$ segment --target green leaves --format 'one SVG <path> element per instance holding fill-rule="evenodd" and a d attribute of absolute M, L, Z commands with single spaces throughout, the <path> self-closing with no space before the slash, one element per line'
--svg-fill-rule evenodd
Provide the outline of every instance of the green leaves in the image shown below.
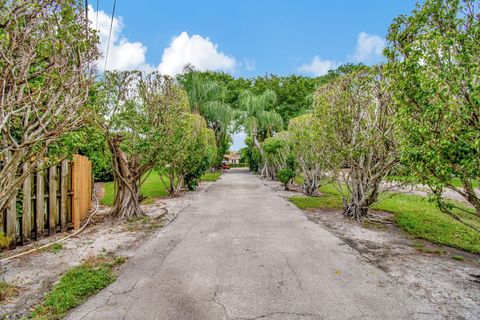
<path fill-rule="evenodd" d="M 194 71 L 190 71 L 179 77 L 183 87 L 187 92 L 190 105 L 192 112 L 201 114 L 206 120 L 208 128 L 212 129 L 215 134 L 215 140 L 218 153 L 212 165 L 219 165 L 223 159 L 223 156 L 227 150 L 230 141 L 228 136 L 234 125 L 234 121 L 237 115 L 236 111 L 232 109 L 226 101 L 227 97 L 227 88 L 219 82 L 202 77 L 202 73 Z"/>
<path fill-rule="evenodd" d="M 480 179 L 480 105 L 479 101 L 480 85 L 478 76 L 480 72 L 480 25 L 478 14 L 480 9 L 478 1 L 468 0 L 431 0 L 420 6 L 409 16 L 402 16 L 394 20 L 389 30 L 388 39 L 389 43 L 385 51 L 388 61 L 386 69 L 389 80 L 389 88 L 393 94 L 397 110 L 397 122 L 403 163 L 425 184 L 434 186 L 440 189 L 439 196 L 443 187 L 451 187 L 452 178 L 459 177 L 467 183 Z M 477 214 L 480 214 L 480 199 L 473 193 L 458 191 L 477 208 Z M 440 196 L 437 201 L 442 201 Z"/>

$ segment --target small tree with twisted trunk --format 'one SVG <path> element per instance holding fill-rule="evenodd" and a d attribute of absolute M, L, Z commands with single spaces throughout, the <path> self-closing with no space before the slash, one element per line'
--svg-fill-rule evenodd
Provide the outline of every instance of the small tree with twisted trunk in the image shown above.
<path fill-rule="evenodd" d="M 81 127 L 88 107 L 89 90 L 94 80 L 94 63 L 98 56 L 97 44 L 98 39 L 93 31 L 89 29 L 84 9 L 78 1 L 70 0 L 18 0 L 14 1 L 0 0 L 0 162 L 0 211 L 7 207 L 11 198 L 28 175 L 36 169 L 45 156 L 52 144 L 65 134 Z M 50 154 L 50 161 L 54 160 L 55 154 Z"/>
<path fill-rule="evenodd" d="M 473 206 L 472 213 L 480 217 L 480 191 L 474 187 L 480 183 L 480 5 L 478 0 L 429 0 L 420 5 L 408 16 L 402 15 L 395 19 L 389 29 L 388 44 L 385 52 L 388 59 L 386 66 L 394 99 L 399 111 L 397 116 L 400 130 L 400 147 L 402 151 L 402 161 L 417 180 L 429 186 L 440 209 L 455 219 L 461 221 L 453 202 L 445 201 L 442 193 L 445 188 L 453 189 Z M 461 186 L 454 183 L 457 178 Z"/>
<path fill-rule="evenodd" d="M 311 114 L 307 114 L 296 117 L 290 120 L 288 130 L 290 134 L 289 138 L 291 142 L 292 150 L 304 179 L 303 186 L 303 191 L 308 195 L 313 196 L 318 195 L 318 190 L 321 185 L 321 180 L 326 176 L 326 161 L 327 143 L 324 133 L 319 126 L 318 118 Z"/>
<path fill-rule="evenodd" d="M 101 117 L 98 122 L 106 134 L 106 138 L 113 160 L 113 167 L 115 186 L 115 199 L 110 214 L 119 218 L 128 218 L 140 216 L 145 214 L 140 206 L 140 188 L 146 173 L 152 169 L 159 160 L 162 150 L 162 144 L 170 137 L 166 134 L 176 119 L 189 109 L 185 93 L 174 82 L 172 78 L 155 73 L 145 75 L 137 71 L 127 71 L 125 72 L 109 72 L 105 74 Z"/>
<path fill-rule="evenodd" d="M 161 144 L 163 147 L 158 165 L 159 169 L 167 175 L 169 182 L 169 194 L 172 196 L 177 196 L 185 185 L 190 188 L 195 188 L 196 181 L 212 164 L 215 159 L 216 153 L 215 138 L 213 130 L 207 128 L 206 122 L 204 118 L 197 114 L 192 114 L 187 111 L 179 117 L 177 123 L 172 123 L 168 128 L 170 132 L 163 136 L 168 140 Z"/>
<path fill-rule="evenodd" d="M 386 88 L 383 71 L 379 68 L 373 68 L 359 71 L 339 77 L 330 83 L 320 88 L 317 93 L 315 105 L 315 112 L 319 120 L 319 128 L 327 141 L 325 158 L 338 189 L 342 196 L 344 211 L 344 215 L 358 220 L 369 217 L 368 208 L 376 202 L 381 191 L 379 187 L 382 180 L 394 167 L 398 162 L 399 158 L 394 125 L 394 108 Z"/>

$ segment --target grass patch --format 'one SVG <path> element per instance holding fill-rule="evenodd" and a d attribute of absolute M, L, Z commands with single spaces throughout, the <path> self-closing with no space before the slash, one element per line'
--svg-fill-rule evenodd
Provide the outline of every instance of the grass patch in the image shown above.
<path fill-rule="evenodd" d="M 438 209 L 434 203 L 429 202 L 426 198 L 415 195 L 385 193 L 379 202 L 371 208 L 375 210 L 390 212 L 394 214 L 394 220 L 396 224 L 408 233 L 418 238 L 422 238 L 434 243 L 445 245 L 460 249 L 474 253 L 480 253 L 480 234 L 472 229 L 466 226 L 443 213 Z M 337 190 L 331 185 L 325 185 L 319 189 L 324 195 L 317 197 L 293 197 L 289 199 L 300 208 L 305 210 L 317 208 L 338 209 L 342 207 L 341 199 Z M 459 211 L 456 213 L 473 225 L 480 227 L 480 219 L 473 214 Z"/>
<path fill-rule="evenodd" d="M 300 175 L 296 175 L 298 176 L 295 176 L 294 181 L 296 184 L 301 186 L 301 184 L 302 186 L 304 182 L 304 178 Z"/>
<path fill-rule="evenodd" d="M 63 275 L 60 280 L 46 296 L 42 304 L 35 309 L 32 315 L 33 319 L 52 320 L 60 319 L 71 309 L 75 307 L 94 294 L 106 287 L 116 279 L 114 272 L 114 268 L 124 262 L 126 258 L 96 257 L 88 260 L 81 265 L 72 268 Z"/>
<path fill-rule="evenodd" d="M 220 172 L 208 172 L 204 174 L 200 179 L 202 181 L 214 182 L 218 180 L 220 177 L 222 173 Z"/>
<path fill-rule="evenodd" d="M 164 183 L 161 180 L 159 174 L 155 171 L 151 171 L 146 178 L 141 188 L 141 192 L 144 198 L 142 203 L 147 204 L 153 203 L 155 198 L 159 198 L 168 196 L 168 190 Z M 110 206 L 113 205 L 114 199 L 114 182 L 105 182 L 104 185 L 104 195 L 100 202 L 102 205 L 106 205 Z"/>
<path fill-rule="evenodd" d="M 7 299 L 16 295 L 18 294 L 19 288 L 15 286 L 9 284 L 3 281 L 0 281 L 0 301 L 3 301 Z"/>
<path fill-rule="evenodd" d="M 456 255 L 452 256 L 452 259 L 459 261 L 463 261 L 465 258 L 464 256 L 460 255 Z"/>
<path fill-rule="evenodd" d="M 141 187 L 141 193 L 143 197 L 142 204 L 153 204 L 155 201 L 155 199 L 165 197 L 169 195 L 168 188 L 162 180 L 158 172 L 152 170 L 148 175 L 145 180 Z M 104 195 L 100 202 L 103 205 L 112 206 L 114 201 L 114 182 L 105 182 L 104 185 Z M 206 173 L 201 177 L 201 181 L 217 181 L 221 174 L 219 171 L 214 173 Z M 169 180 L 165 177 L 163 177 L 165 181 Z"/>
<path fill-rule="evenodd" d="M 329 194 L 325 194 L 317 197 L 299 196 L 294 196 L 289 198 L 288 200 L 295 204 L 299 208 L 303 210 L 307 210 L 319 208 L 330 209 L 337 209 L 342 207 L 342 203 L 340 197 L 333 195 Z"/>
<path fill-rule="evenodd" d="M 373 206 L 373 209 L 390 212 L 394 214 L 394 221 L 404 230 L 408 233 L 416 237 L 425 239 L 434 243 L 446 245 L 471 252 L 476 253 L 480 253 L 480 234 L 472 229 L 466 226 L 443 213 L 437 208 L 435 204 L 430 202 L 425 198 L 420 196 L 403 194 L 399 194 L 392 196 L 387 194 L 385 198 Z M 466 220 L 468 220 L 473 224 L 480 225 L 480 219 L 471 214 L 456 212 Z"/>
<path fill-rule="evenodd" d="M 57 243 L 53 244 L 50 248 L 51 252 L 56 253 L 60 252 L 64 247 L 63 244 L 59 243 Z"/>
<path fill-rule="evenodd" d="M 9 247 L 12 240 L 13 239 L 7 236 L 2 232 L 0 232 L 0 248 L 5 249 Z"/>

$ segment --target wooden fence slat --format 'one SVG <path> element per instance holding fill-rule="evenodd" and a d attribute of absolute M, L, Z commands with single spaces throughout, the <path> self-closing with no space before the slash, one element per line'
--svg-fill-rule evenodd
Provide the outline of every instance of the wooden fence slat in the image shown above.
<path fill-rule="evenodd" d="M 23 183 L 23 197 L 22 220 L 22 243 L 24 244 L 28 242 L 30 238 L 31 229 L 32 223 L 32 208 L 31 204 L 32 198 L 31 200 L 32 190 L 32 181 L 30 173 L 26 178 Z M 28 170 L 28 164 L 24 164 L 24 170 Z"/>
<path fill-rule="evenodd" d="M 19 244 L 24 244 L 34 239 L 39 239 L 45 236 L 46 225 L 50 235 L 57 233 L 57 226 L 60 225 L 62 231 L 66 231 L 72 224 L 75 229 L 80 228 L 81 221 L 86 218 L 91 207 L 92 187 L 92 165 L 88 158 L 75 154 L 71 169 L 69 160 L 62 161 L 61 165 L 43 169 L 43 164 L 39 164 L 36 172 L 27 176 L 22 185 L 23 194 L 21 196 L 21 218 L 18 220 L 17 200 L 20 196 L 17 191 L 10 201 L 8 206 L 1 217 L 0 225 L 8 237 L 12 238 L 11 248 Z M 23 170 L 27 169 L 28 164 L 24 164 Z M 48 206 L 48 212 L 45 211 Z"/>
<path fill-rule="evenodd" d="M 61 178 L 60 189 L 61 187 L 60 213 L 61 231 L 64 232 L 67 230 L 67 220 L 68 210 L 67 206 L 68 200 L 68 176 L 69 162 L 68 160 L 64 160 L 61 164 Z"/>
<path fill-rule="evenodd" d="M 38 239 L 43 237 L 44 233 L 44 223 L 45 225 L 44 218 L 45 209 L 44 198 L 44 176 L 43 172 L 39 170 L 36 174 L 36 231 L 36 238 Z"/>
<path fill-rule="evenodd" d="M 11 248 L 15 247 L 16 243 L 15 241 L 16 237 L 17 220 L 16 201 L 16 195 L 14 195 L 10 201 L 10 205 L 6 212 L 6 235 L 12 239 L 12 241 L 10 245 Z"/>
<path fill-rule="evenodd" d="M 57 180 L 56 182 L 57 176 L 57 168 L 58 167 L 54 166 L 49 168 L 49 233 L 52 234 L 56 233 L 57 217 Z"/>
<path fill-rule="evenodd" d="M 79 196 L 79 192 L 80 188 L 79 185 L 79 181 L 80 157 L 75 154 L 74 159 L 72 166 L 72 221 L 74 229 L 76 230 L 80 228 L 80 213 Z"/>

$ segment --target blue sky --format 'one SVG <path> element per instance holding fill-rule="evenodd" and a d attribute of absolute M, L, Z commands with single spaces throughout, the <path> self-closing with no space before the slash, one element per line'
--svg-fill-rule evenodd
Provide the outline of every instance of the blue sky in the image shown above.
<path fill-rule="evenodd" d="M 209 69 L 226 71 L 236 76 L 250 77 L 267 74 L 287 75 L 291 74 L 320 75 L 342 63 L 351 62 L 376 63 L 382 60 L 381 53 L 389 25 L 394 17 L 402 13 L 409 13 L 414 7 L 416 1 L 410 0 L 321 1 L 307 0 L 287 1 L 261 0 L 223 1 L 217 0 L 187 1 L 117 0 L 117 4 L 107 65 L 107 69 L 127 69 L 159 70 L 164 73 L 173 74 L 180 72 L 184 64 L 191 63 L 201 70 Z M 106 51 L 113 0 L 99 0 L 99 13 L 96 12 L 97 2 L 92 0 L 89 14 L 93 27 L 99 28 L 102 52 Z M 102 70 L 106 61 L 102 59 L 97 67 Z"/>

